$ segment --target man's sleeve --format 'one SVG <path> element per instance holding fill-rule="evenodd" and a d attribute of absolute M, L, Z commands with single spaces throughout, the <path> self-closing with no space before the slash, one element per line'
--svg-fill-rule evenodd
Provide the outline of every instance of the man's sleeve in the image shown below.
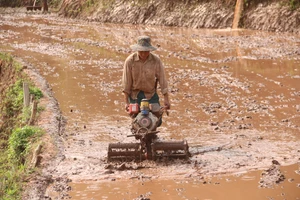
<path fill-rule="evenodd" d="M 168 93 L 168 83 L 166 78 L 165 71 L 164 67 L 161 61 L 162 60 L 159 60 L 159 64 L 158 69 L 159 67 L 158 79 L 161 89 L 161 93 L 164 95 Z"/>
<path fill-rule="evenodd" d="M 130 64 L 130 60 L 128 59 L 126 59 L 126 60 L 123 67 L 123 73 L 122 80 L 123 92 L 129 94 L 130 96 L 132 84 L 132 77 Z"/>

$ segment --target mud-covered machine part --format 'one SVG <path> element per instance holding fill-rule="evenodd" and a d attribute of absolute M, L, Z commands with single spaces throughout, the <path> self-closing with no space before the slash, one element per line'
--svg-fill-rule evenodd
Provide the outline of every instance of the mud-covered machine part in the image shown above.
<path fill-rule="evenodd" d="M 140 143 L 110 143 L 108 147 L 108 160 L 114 159 L 112 158 L 119 159 L 128 158 L 137 160 L 142 158 L 141 146 Z"/>
<path fill-rule="evenodd" d="M 188 158 L 190 154 L 188 149 L 189 149 L 188 143 L 184 140 L 180 141 L 161 141 L 157 139 L 157 133 L 160 133 L 156 129 L 160 123 L 160 119 L 164 111 L 158 104 L 149 104 L 148 100 L 143 99 L 140 105 L 135 104 L 131 104 L 129 109 L 132 119 L 132 128 L 131 130 L 132 134 L 127 137 L 136 137 L 134 138 L 140 142 L 132 143 L 110 143 L 108 146 L 108 153 L 107 157 L 109 162 L 116 159 L 129 160 L 146 160 L 144 159 L 154 160 L 165 157 L 170 158 Z"/>
<path fill-rule="evenodd" d="M 108 162 L 116 159 L 125 160 L 144 160 L 148 159 L 151 160 L 155 160 L 159 158 L 181 158 L 185 159 L 189 157 L 189 147 L 187 141 L 184 140 L 180 141 L 157 141 L 149 138 L 145 140 L 146 136 L 140 139 L 141 143 L 110 143 L 108 146 Z"/>

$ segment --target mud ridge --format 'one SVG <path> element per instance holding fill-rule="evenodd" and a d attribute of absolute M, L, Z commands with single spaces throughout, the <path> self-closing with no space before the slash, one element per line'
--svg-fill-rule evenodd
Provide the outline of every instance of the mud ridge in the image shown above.
<path fill-rule="evenodd" d="M 261 175 L 261 179 L 259 182 L 259 187 L 264 188 L 272 188 L 275 184 L 279 184 L 281 182 L 285 180 L 285 176 L 284 175 L 280 170 L 280 165 L 278 161 L 274 160 L 273 159 L 272 164 L 268 169 L 263 171 Z"/>
<path fill-rule="evenodd" d="M 42 171 L 38 172 L 31 177 L 26 187 L 25 192 L 23 195 L 23 199 L 28 199 L 35 200 L 44 199 L 45 192 L 48 185 L 54 182 L 51 174 L 53 173 L 54 167 L 64 159 L 63 153 L 63 149 L 64 149 L 60 135 L 64 134 L 63 133 L 66 122 L 64 118 L 61 113 L 58 102 L 54 96 L 51 88 L 48 83 L 31 64 L 26 62 L 20 58 L 16 58 L 24 67 L 24 71 L 41 91 L 42 91 L 44 96 L 40 102 L 40 106 L 44 107 L 45 109 L 41 114 L 36 125 L 43 129 L 46 133 L 42 140 L 44 144 L 42 149 L 41 158 L 42 158 L 39 167 Z"/>

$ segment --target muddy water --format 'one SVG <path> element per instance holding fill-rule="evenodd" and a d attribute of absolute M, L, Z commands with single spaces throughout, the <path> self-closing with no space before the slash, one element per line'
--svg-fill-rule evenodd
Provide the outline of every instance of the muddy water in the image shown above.
<path fill-rule="evenodd" d="M 132 199 L 144 194 L 151 199 L 221 199 L 257 199 L 274 198 L 283 199 L 287 196 L 293 199 L 300 197 L 299 179 L 300 123 L 300 37 L 292 34 L 272 33 L 244 30 L 198 30 L 192 29 L 91 23 L 61 19 L 51 15 L 29 14 L 28 13 L 0 14 L 0 51 L 8 52 L 22 59 L 42 74 L 49 83 L 67 121 L 66 129 L 62 137 L 64 144 L 64 159 L 56 166 L 51 166 L 48 170 L 56 181 L 47 191 L 47 195 L 58 199 L 71 195 L 73 199 Z M 130 52 L 129 46 L 135 43 L 136 37 L 143 34 L 152 36 L 153 45 L 160 47 L 155 53 L 161 57 L 166 69 L 169 82 L 172 108 L 169 116 L 164 117 L 160 135 L 163 140 L 178 140 L 187 139 L 192 155 L 189 161 L 126 163 L 125 170 L 120 163 L 106 163 L 106 151 L 108 143 L 119 141 L 136 142 L 125 136 L 129 134 L 130 121 L 123 109 L 124 105 L 121 89 L 122 64 Z M 258 170 L 269 169 L 275 159 L 281 165 L 280 172 L 287 178 L 280 182 L 271 172 L 266 178 Z M 72 180 L 70 193 L 66 193 L 60 178 Z M 259 189 L 260 179 L 269 186 L 276 189 Z M 224 177 L 224 175 L 239 174 L 239 176 Z"/>
<path fill-rule="evenodd" d="M 287 181 L 284 183 L 271 189 L 258 188 L 257 185 L 261 171 L 246 173 L 239 173 L 232 176 L 225 176 L 216 178 L 212 178 L 200 180 L 159 180 L 157 181 L 145 178 L 138 181 L 134 180 L 126 181 L 102 183 L 89 182 L 77 183 L 75 184 L 71 183 L 72 189 L 71 193 L 72 199 L 133 199 L 140 197 L 151 199 L 182 200 L 180 199 L 229 199 L 233 200 L 248 199 L 299 199 L 299 193 L 295 187 L 295 183 L 300 181 L 299 176 L 295 179 L 290 177 L 296 177 L 292 174 L 287 172 L 297 170 L 295 166 L 285 168 Z"/>

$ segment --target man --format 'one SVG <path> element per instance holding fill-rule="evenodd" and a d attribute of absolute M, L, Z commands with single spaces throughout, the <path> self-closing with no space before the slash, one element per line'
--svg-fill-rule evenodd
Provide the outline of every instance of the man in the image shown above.
<path fill-rule="evenodd" d="M 159 83 L 161 91 L 164 97 L 164 105 L 165 109 L 170 109 L 170 105 L 168 93 L 168 84 L 166 79 L 164 67 L 159 57 L 151 52 L 157 49 L 151 45 L 151 41 L 150 37 L 146 36 L 139 36 L 136 45 L 131 45 L 131 49 L 137 52 L 128 56 L 124 63 L 122 83 L 123 83 L 123 89 L 125 104 L 125 110 L 128 111 L 130 103 L 136 103 L 140 104 L 141 100 L 145 98 L 149 100 L 149 103 L 159 103 L 159 97 L 156 91 L 157 83 Z"/>

